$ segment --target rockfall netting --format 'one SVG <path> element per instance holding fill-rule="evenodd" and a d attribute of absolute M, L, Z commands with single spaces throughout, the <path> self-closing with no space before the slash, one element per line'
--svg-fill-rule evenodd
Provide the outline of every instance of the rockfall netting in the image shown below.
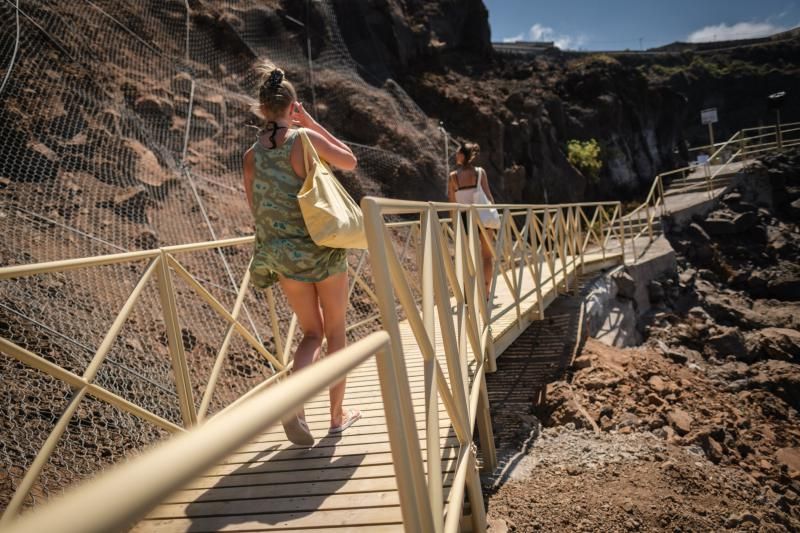
<path fill-rule="evenodd" d="M 352 61 L 330 2 L 81 0 L 54 3 L 43 0 L 0 0 L 0 267 L 157 248 L 172 245 L 250 235 L 253 226 L 241 183 L 242 153 L 256 138 L 257 120 L 250 110 L 256 82 L 251 68 L 258 59 L 268 59 L 285 69 L 306 103 L 336 133 L 344 123 L 366 130 L 368 142 L 351 143 L 359 161 L 358 170 L 340 177 L 356 197 L 406 190 L 410 175 L 422 186 L 406 195 L 430 198 L 442 195 L 446 171 L 442 136 L 436 126 L 392 79 L 379 82 Z M 168 435 L 164 429 L 90 396 L 80 399 L 77 390 L 5 353 L 0 358 L 0 507 L 4 510 L 58 420 L 76 400 L 78 405 L 23 505 L 31 505 Z M 112 322 L 150 262 L 138 261 L 0 280 L 0 336 L 80 377 L 86 371 Z M 176 425 L 183 425 L 156 279 L 149 281 L 94 378 L 94 383 Z M 229 324 L 179 278 L 173 279 L 194 404 L 198 407 Z M 230 311 L 250 259 L 250 245 L 180 254 L 177 259 Z M 212 415 L 272 374 L 269 363 L 236 334 L 208 410 Z M 368 263 L 360 252 L 350 254 L 350 264 L 364 283 L 352 281 L 348 318 L 350 341 L 378 327 Z M 239 320 L 273 353 L 277 352 L 265 291 L 249 290 Z M 392 228 L 407 269 L 415 269 L 417 234 L 414 226 Z M 291 313 L 279 290 L 275 293 L 280 335 L 288 332 Z M 309 32 L 312 52 L 309 63 L 305 27 L 324 29 Z"/>

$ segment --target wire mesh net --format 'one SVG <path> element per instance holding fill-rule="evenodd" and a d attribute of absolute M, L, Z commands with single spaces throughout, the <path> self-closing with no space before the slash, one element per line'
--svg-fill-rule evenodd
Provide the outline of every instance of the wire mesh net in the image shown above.
<path fill-rule="evenodd" d="M 83 0 L 53 4 L 44 0 L 1 0 L 0 5 L 0 232 L 0 265 L 14 265 L 148 249 L 252 234 L 252 221 L 241 182 L 242 153 L 256 139 L 258 120 L 251 110 L 256 83 L 251 66 L 262 58 L 283 67 L 309 109 L 350 143 L 359 160 L 358 170 L 339 176 L 355 197 L 399 192 L 415 199 L 440 199 L 444 190 L 445 167 L 438 128 L 393 80 L 371 74 L 352 59 L 340 31 L 332 2 L 225 1 L 173 0 L 146 2 L 131 0 Z M 0 281 L 0 336 L 80 377 L 85 371 L 113 320 L 151 259 Z M 95 384 L 173 424 L 183 425 L 156 278 L 150 279 L 93 380 Z M 87 395 L 83 400 L 23 505 L 32 505 L 167 435 L 166 431 Z M 5 508 L 74 392 L 66 384 L 6 356 L 0 358 L 3 402 L 0 439 L 0 507 Z M 172 275 L 194 404 L 199 408 L 229 324 L 187 283 Z M 177 260 L 228 310 L 232 309 L 240 282 L 249 264 L 251 248 L 245 245 L 177 255 Z M 212 415 L 273 373 L 263 356 L 235 332 L 208 407 Z M 274 355 L 289 330 L 291 310 L 277 289 L 275 321 L 268 311 L 266 291 L 249 290 L 238 320 Z M 368 261 L 359 251 L 348 258 L 358 280 L 351 278 L 348 339 L 353 342 L 379 326 Z M 391 229 L 405 269 L 414 272 L 418 244 L 418 227 Z"/>

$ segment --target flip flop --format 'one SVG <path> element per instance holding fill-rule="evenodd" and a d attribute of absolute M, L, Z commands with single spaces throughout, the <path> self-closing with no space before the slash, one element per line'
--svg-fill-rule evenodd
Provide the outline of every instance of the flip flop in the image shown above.
<path fill-rule="evenodd" d="M 345 418 L 342 424 L 338 426 L 329 428 L 329 434 L 335 434 L 343 432 L 345 430 L 358 420 L 363 416 L 359 410 L 348 410 L 346 414 Z"/>
<path fill-rule="evenodd" d="M 306 422 L 294 414 L 290 419 L 282 420 L 282 424 L 287 437 L 293 444 L 305 446 L 312 446 L 315 442 Z"/>

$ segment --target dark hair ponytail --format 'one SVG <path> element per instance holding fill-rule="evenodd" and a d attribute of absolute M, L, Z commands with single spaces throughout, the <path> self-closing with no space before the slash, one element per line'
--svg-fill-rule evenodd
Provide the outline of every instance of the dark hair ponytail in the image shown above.
<path fill-rule="evenodd" d="M 282 115 L 291 104 L 297 99 L 295 90 L 292 84 L 286 79 L 285 72 L 281 69 L 268 62 L 257 65 L 256 70 L 261 79 L 259 86 L 258 98 L 260 106 L 259 110 L 266 120 L 273 120 Z"/>
<path fill-rule="evenodd" d="M 458 152 L 464 155 L 465 164 L 472 164 L 473 162 L 480 152 L 480 146 L 476 143 L 464 143 L 459 147 Z"/>

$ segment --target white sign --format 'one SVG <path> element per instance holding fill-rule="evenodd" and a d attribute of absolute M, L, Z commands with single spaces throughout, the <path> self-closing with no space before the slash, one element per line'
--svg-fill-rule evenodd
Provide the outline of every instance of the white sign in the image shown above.
<path fill-rule="evenodd" d="M 718 121 L 717 110 L 716 108 L 709 108 L 701 110 L 701 122 L 703 125 L 715 123 Z"/>

